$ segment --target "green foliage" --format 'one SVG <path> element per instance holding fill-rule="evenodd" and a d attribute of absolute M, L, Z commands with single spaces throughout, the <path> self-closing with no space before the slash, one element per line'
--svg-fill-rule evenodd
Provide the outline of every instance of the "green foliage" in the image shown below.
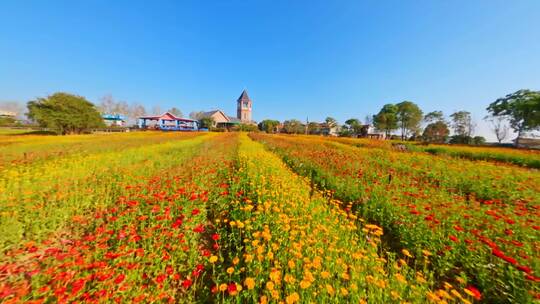
<path fill-rule="evenodd" d="M 320 134 L 321 130 L 321 127 L 319 123 L 315 122 L 309 122 L 307 126 L 309 135 L 310 134 Z"/>
<path fill-rule="evenodd" d="M 254 132 L 258 131 L 258 129 L 256 125 L 252 124 L 240 124 L 236 127 L 238 130 L 239 131 L 250 132 Z"/>
<path fill-rule="evenodd" d="M 444 115 L 442 111 L 434 111 L 427 113 L 424 117 L 424 121 L 428 123 L 438 122 L 440 121 L 444 122 Z"/>
<path fill-rule="evenodd" d="M 277 120 L 266 119 L 262 121 L 258 124 L 258 129 L 267 133 L 275 133 L 278 126 L 279 126 L 280 122 Z"/>
<path fill-rule="evenodd" d="M 396 112 L 397 121 L 401 129 L 402 136 L 402 140 L 406 139 L 410 134 L 417 133 L 420 128 L 420 122 L 422 121 L 423 115 L 422 110 L 414 103 L 410 101 L 404 101 L 397 104 L 397 114 Z"/>
<path fill-rule="evenodd" d="M 486 143 L 486 139 L 484 137 L 480 136 L 475 136 L 472 141 L 473 141 L 474 146 L 475 145 L 482 145 Z"/>
<path fill-rule="evenodd" d="M 437 121 L 429 124 L 425 128 L 422 136 L 424 141 L 432 143 L 444 143 L 446 140 L 449 134 L 449 129 L 447 125 L 444 121 Z"/>
<path fill-rule="evenodd" d="M 501 98 L 498 99 L 487 107 L 487 111 L 494 116 L 503 116 L 508 118 L 511 127 L 520 135 L 525 131 L 531 131 L 540 129 L 540 91 L 520 90 Z"/>
<path fill-rule="evenodd" d="M 210 129 L 214 124 L 215 123 L 213 118 L 211 117 L 201 117 L 203 118 L 199 119 L 199 128 L 205 128 Z"/>
<path fill-rule="evenodd" d="M 398 120 L 397 116 L 398 108 L 396 105 L 390 104 L 385 104 L 378 114 L 374 115 L 373 121 L 375 128 L 386 133 L 386 136 L 389 137 L 390 133 L 398 128 Z"/>
<path fill-rule="evenodd" d="M 468 145 L 473 144 L 473 139 L 471 136 L 465 135 L 453 135 L 452 137 L 451 135 L 450 142 L 452 144 L 459 144 Z"/>
<path fill-rule="evenodd" d="M 44 98 L 39 98 L 36 100 L 28 102 L 28 117 L 36 121 L 42 126 L 53 130 L 59 134 L 77 134 L 85 132 L 93 128 L 105 127 L 103 120 L 94 105 L 83 97 L 65 93 L 59 92 Z"/>
<path fill-rule="evenodd" d="M 16 121 L 14 118 L 10 117 L 0 117 L 0 126 L 4 127 L 9 126 L 15 126 L 17 122 Z"/>
<path fill-rule="evenodd" d="M 292 134 L 300 134 L 305 133 L 305 128 L 301 121 L 294 119 L 290 119 L 292 120 L 288 120 L 284 121 L 283 126 L 283 130 L 285 133 Z"/>
<path fill-rule="evenodd" d="M 327 117 L 325 120 L 326 125 L 327 123 L 328 128 L 332 128 L 337 126 L 337 120 L 335 118 L 331 117 Z"/>
<path fill-rule="evenodd" d="M 459 136 L 462 138 L 471 137 L 474 128 L 474 124 L 472 120 L 471 113 L 466 111 L 459 111 L 454 113 L 450 116 L 452 120 L 452 127 L 454 130 L 455 135 Z"/>

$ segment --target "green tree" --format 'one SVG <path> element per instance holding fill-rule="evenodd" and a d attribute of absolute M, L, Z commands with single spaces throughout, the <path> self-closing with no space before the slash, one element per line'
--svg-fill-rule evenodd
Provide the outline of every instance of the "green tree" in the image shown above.
<path fill-rule="evenodd" d="M 28 102 L 28 117 L 34 120 L 42 126 L 53 130 L 59 134 L 74 134 L 81 133 L 93 128 L 105 127 L 102 117 L 94 105 L 83 97 L 65 93 L 59 92 L 44 98 L 39 98 L 33 101 Z"/>
<path fill-rule="evenodd" d="M 283 126 L 283 130 L 285 133 L 292 134 L 301 134 L 305 132 L 305 128 L 301 121 L 294 119 L 290 119 L 292 120 L 288 120 L 284 121 Z"/>
<path fill-rule="evenodd" d="M 205 128 L 209 129 L 214 126 L 214 119 L 211 117 L 201 117 L 203 118 L 199 119 L 199 128 Z"/>
<path fill-rule="evenodd" d="M 424 122 L 429 123 L 427 124 L 432 123 L 440 121 L 445 121 L 443 112 L 441 111 L 434 111 L 427 113 L 424 117 Z"/>
<path fill-rule="evenodd" d="M 450 116 L 452 120 L 452 127 L 454 130 L 455 135 L 462 137 L 462 138 L 471 137 L 474 132 L 475 123 L 472 120 L 471 113 L 466 111 L 459 111 L 454 113 Z"/>
<path fill-rule="evenodd" d="M 487 111 L 494 116 L 501 116 L 506 117 L 509 121 L 511 128 L 515 130 L 518 134 L 516 144 L 519 144 L 519 138 L 522 136 L 523 132 L 532 131 L 540 129 L 540 91 L 520 90 L 501 98 L 497 99 L 487 107 Z"/>
<path fill-rule="evenodd" d="M 351 118 L 347 120 L 346 119 L 345 123 L 351 135 L 357 136 L 359 135 L 363 135 L 363 125 L 362 125 L 360 120 L 356 118 Z"/>
<path fill-rule="evenodd" d="M 331 117 L 326 117 L 325 122 L 328 128 L 333 128 L 337 126 L 337 120 L 335 118 Z"/>
<path fill-rule="evenodd" d="M 418 132 L 420 128 L 420 124 L 423 118 L 423 114 L 420 108 L 414 103 L 410 101 L 404 101 L 397 104 L 397 111 L 396 115 L 398 124 L 401 130 L 401 139 L 404 140 L 411 134 Z"/>
<path fill-rule="evenodd" d="M 276 120 L 266 119 L 262 121 L 258 124 L 258 129 L 267 133 L 274 133 L 276 132 L 276 128 L 279 126 L 280 122 Z"/>
<path fill-rule="evenodd" d="M 379 113 L 373 116 L 373 123 L 376 129 L 385 132 L 387 138 L 390 138 L 390 133 L 398 128 L 397 119 L 397 113 L 398 109 L 396 105 L 390 104 L 385 104 Z"/>
<path fill-rule="evenodd" d="M 448 127 L 446 123 L 443 121 L 438 121 L 428 124 L 424 130 L 422 137 L 424 141 L 434 143 L 444 143 L 446 140 L 450 132 Z"/>
<path fill-rule="evenodd" d="M 167 111 L 168 112 L 172 114 L 177 117 L 182 118 L 183 116 L 183 114 L 181 110 L 175 107 L 172 108 Z"/>
<path fill-rule="evenodd" d="M 472 140 L 473 144 L 476 145 L 481 145 L 485 144 L 486 140 L 484 137 L 480 136 L 475 136 Z"/>
<path fill-rule="evenodd" d="M 321 127 L 319 123 L 315 122 L 309 122 L 307 126 L 308 130 L 308 134 L 320 134 L 321 130 Z"/>

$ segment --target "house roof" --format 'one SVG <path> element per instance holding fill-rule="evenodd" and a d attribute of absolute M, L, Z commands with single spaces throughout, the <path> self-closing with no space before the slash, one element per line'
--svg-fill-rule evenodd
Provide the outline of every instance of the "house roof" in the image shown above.
<path fill-rule="evenodd" d="M 230 122 L 231 118 L 232 117 L 227 116 L 223 111 L 219 110 L 215 110 L 211 111 L 203 112 L 202 115 L 204 117 L 210 117 L 218 113 L 220 114 L 226 119 Z"/>
<path fill-rule="evenodd" d="M 250 97 L 249 97 L 246 89 L 244 89 L 240 96 L 237 100 L 237 102 L 250 101 L 251 103 L 251 101 Z"/>
<path fill-rule="evenodd" d="M 157 116 L 142 116 L 138 118 L 142 119 L 159 120 L 159 119 L 174 120 L 182 121 L 187 122 L 195 122 L 196 120 L 189 119 L 185 118 L 176 117 L 176 116 L 169 112 L 166 112 L 162 114 Z"/>

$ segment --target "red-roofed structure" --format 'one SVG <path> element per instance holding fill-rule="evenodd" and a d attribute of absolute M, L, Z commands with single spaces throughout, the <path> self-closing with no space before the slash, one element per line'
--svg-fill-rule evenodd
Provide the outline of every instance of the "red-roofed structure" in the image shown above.
<path fill-rule="evenodd" d="M 149 129 L 151 128 L 160 130 L 171 131 L 195 131 L 198 129 L 196 120 L 189 119 L 177 117 L 171 113 L 166 112 L 161 115 L 157 116 L 142 116 L 138 118 L 139 122 L 138 124 L 141 129 Z"/>

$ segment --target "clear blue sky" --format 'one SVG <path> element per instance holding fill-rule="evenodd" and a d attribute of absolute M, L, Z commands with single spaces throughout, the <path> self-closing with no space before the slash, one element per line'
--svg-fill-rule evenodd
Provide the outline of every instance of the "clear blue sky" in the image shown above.
<path fill-rule="evenodd" d="M 341 121 L 351 117 L 365 118 L 365 114 L 375 114 L 383 104 L 410 100 L 419 104 L 424 111 L 441 110 L 448 114 L 455 110 L 470 110 L 478 122 L 485 114 L 484 108 L 497 98 L 522 88 L 540 90 L 540 0 L 436 1 L 175 1 L 4 1 L 0 3 L 0 101 L 26 101 L 58 91 L 77 93 L 96 103 L 104 94 L 112 94 L 115 99 L 142 103 L 149 108 L 158 103 L 163 109 L 177 105 L 184 112 L 221 108 L 231 115 L 235 113 L 235 100 L 246 86 L 254 102 L 254 119 L 274 118 L 282 120 L 292 118 L 321 120 L 330 115 Z M 488 136 L 486 127 L 481 125 L 478 132 Z"/>

